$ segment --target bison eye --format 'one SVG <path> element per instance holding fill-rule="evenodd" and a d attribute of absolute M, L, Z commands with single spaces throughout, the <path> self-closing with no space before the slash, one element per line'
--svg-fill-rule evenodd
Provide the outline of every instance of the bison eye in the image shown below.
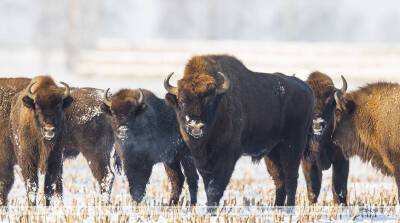
<path fill-rule="evenodd" d="M 140 106 L 135 110 L 135 114 L 138 115 L 142 114 L 145 110 L 146 110 L 147 106 L 148 105 L 144 104 Z"/>

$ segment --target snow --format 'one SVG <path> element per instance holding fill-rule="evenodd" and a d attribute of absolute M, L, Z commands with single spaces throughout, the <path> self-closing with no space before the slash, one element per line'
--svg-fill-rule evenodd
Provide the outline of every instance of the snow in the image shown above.
<path fill-rule="evenodd" d="M 85 106 L 78 109 L 80 109 L 80 113 L 81 115 L 78 120 L 78 124 L 84 124 L 90 121 L 94 118 L 100 116 L 102 113 L 103 112 L 99 106 Z M 95 98 L 100 101 L 102 100 L 102 96 L 103 92 L 104 91 L 98 90 L 96 92 Z"/>
<path fill-rule="evenodd" d="M 252 70 L 270 72 L 281 71 L 288 74 L 296 73 L 298 77 L 303 79 L 312 71 L 318 69 L 331 75 L 337 85 L 341 87 L 340 74 L 344 74 L 352 90 L 367 82 L 382 80 L 400 81 L 399 70 L 400 48 L 396 47 L 350 45 L 335 43 L 314 44 L 300 43 L 290 43 L 228 42 L 188 42 L 166 43 L 142 44 L 141 49 L 121 52 L 117 50 L 109 51 L 102 49 L 91 50 L 82 54 L 88 60 L 80 61 L 76 73 L 63 69 L 64 63 L 57 55 L 50 59 L 52 65 L 46 69 L 46 73 L 52 73 L 57 81 L 64 81 L 73 86 L 82 87 L 91 86 L 103 89 L 110 87 L 113 91 L 123 87 L 136 88 L 141 87 L 151 90 L 161 97 L 166 93 L 163 87 L 163 80 L 170 71 L 182 71 L 185 62 L 193 54 L 213 52 L 225 52 L 236 55 Z M 158 214 L 157 221 L 164 223 L 173 212 L 163 212 L 161 206 L 169 200 L 170 185 L 162 164 L 158 164 L 154 167 L 143 205 L 142 210 L 135 212 L 131 202 L 126 177 L 116 174 L 111 196 L 109 199 L 114 206 L 108 209 L 100 204 L 103 199 L 102 195 L 85 159 L 80 155 L 77 159 L 65 161 L 63 174 L 64 190 L 62 213 L 71 212 L 74 208 L 85 210 L 90 214 L 83 221 L 92 222 L 97 215 L 102 216 L 113 213 L 125 214 L 131 216 L 130 220 L 138 218 L 148 222 L 142 213 Z M 235 203 L 235 207 L 222 212 L 220 217 L 228 212 L 228 216 L 248 215 L 256 213 L 257 218 L 264 219 L 279 218 L 280 214 L 271 211 L 271 206 L 275 195 L 274 184 L 267 171 L 264 163 L 254 164 L 249 157 L 243 157 L 238 162 L 229 185 L 221 201 L 221 205 L 226 202 L 226 208 Z M 364 211 L 366 207 L 356 206 L 361 204 L 385 206 L 389 209 L 396 204 L 397 189 L 393 178 L 385 177 L 369 165 L 363 163 L 355 157 L 350 164 L 350 174 L 348 188 L 348 196 L 352 209 L 343 209 L 343 218 L 350 221 L 396 221 L 396 215 L 391 212 L 385 215 L 379 213 L 372 217 L 364 214 L 353 214 Z M 0 58 L 7 58 L 6 62 L 0 62 L 0 70 L 2 75 L 24 74 L 28 76 L 33 76 L 43 71 L 39 65 L 39 54 L 33 49 L 14 51 L 10 56 L 5 52 L 0 52 Z M 323 221 L 329 221 L 328 214 L 338 210 L 330 204 L 332 200 L 331 170 L 324 172 L 319 202 L 315 214 L 324 215 Z M 19 169 L 15 167 L 15 182 L 9 195 L 9 205 L 16 207 L 15 211 L 26 204 L 26 193 Z M 306 184 L 300 167 L 298 192 L 297 197 L 298 209 L 309 208 L 306 196 Z M 203 183 L 200 178 L 198 196 L 199 206 L 198 213 L 206 213 L 205 205 L 206 199 Z M 101 109 L 90 109 L 82 112 L 81 122 L 89 121 L 100 114 Z M 133 63 L 131 67 L 118 66 L 115 62 L 125 54 L 128 63 Z M 190 200 L 186 183 L 181 196 L 184 201 Z M 107 189 L 113 175 L 109 173 L 102 183 Z M 130 60 L 130 53 L 138 54 L 142 61 L 137 62 Z M 183 216 L 193 215 L 184 206 L 178 212 Z M 43 199 L 42 187 L 32 186 L 39 190 L 38 201 Z M 287 220 L 290 212 L 283 212 L 282 216 Z M 104 91 L 99 91 L 96 95 L 100 100 Z M 47 209 L 55 215 L 61 215 L 53 209 Z M 180 75 L 175 75 L 170 82 L 178 80 Z M 114 76 L 106 73 L 111 70 L 118 74 Z M 182 143 L 182 140 L 170 139 L 175 143 Z M 104 65 L 104 72 L 95 65 Z M 101 63 L 105 57 L 110 63 Z M 285 93 L 285 89 L 279 88 L 280 93 Z M 246 204 L 251 204 L 251 207 L 241 207 Z M 18 137 L 14 136 L 15 142 L 19 142 Z M 216 221 L 218 217 L 212 217 L 212 221 Z M 18 57 L 19 53 L 26 57 Z M 294 219 L 300 217 L 295 215 Z"/>

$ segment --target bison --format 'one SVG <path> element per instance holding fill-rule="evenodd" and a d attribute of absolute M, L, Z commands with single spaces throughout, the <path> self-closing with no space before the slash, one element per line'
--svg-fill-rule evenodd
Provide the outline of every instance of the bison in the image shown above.
<path fill-rule="evenodd" d="M 14 173 L 13 169 L 15 162 L 16 158 L 14 154 L 12 143 L 10 136 L 12 133 L 9 127 L 9 118 L 11 107 L 12 98 L 20 91 L 24 89 L 31 81 L 29 78 L 0 78 L 0 130 L 1 128 L 0 137 L 0 145 L 2 146 L 0 152 L 0 205 L 7 205 L 7 196 L 13 184 L 14 180 Z"/>
<path fill-rule="evenodd" d="M 355 91 L 347 93 L 345 89 L 336 91 L 335 96 L 336 107 L 332 109 L 333 123 L 333 130 L 330 135 L 333 142 L 340 147 L 344 155 L 347 159 L 352 156 L 357 155 L 365 162 L 370 162 L 372 166 L 378 169 L 385 175 L 390 176 L 394 176 L 398 190 L 398 201 L 400 204 L 400 164 L 399 160 L 400 156 L 400 141 L 399 134 L 400 116 L 398 115 L 400 111 L 400 84 L 380 82 L 378 83 L 370 84 Z"/>
<path fill-rule="evenodd" d="M 197 199 L 198 179 L 198 175 L 189 151 L 180 136 L 174 112 L 171 108 L 167 106 L 164 100 L 158 98 L 150 91 L 138 89 L 138 90 L 123 89 L 114 94 L 110 99 L 107 94 L 109 88 L 104 95 L 104 103 L 102 107 L 105 112 L 111 116 L 112 127 L 119 146 L 117 150 L 119 154 L 123 159 L 124 169 L 126 175 L 129 183 L 130 193 L 133 200 L 137 202 L 141 201 L 145 194 L 145 190 L 151 174 L 153 165 L 160 162 L 164 163 L 167 174 L 171 182 L 172 188 L 170 199 L 170 205 L 175 205 L 179 200 L 185 178 L 181 170 L 182 165 L 187 181 L 190 193 L 191 204 L 195 204 Z"/>
<path fill-rule="evenodd" d="M 291 206 L 295 205 L 295 199 L 300 161 L 307 144 L 309 130 L 312 123 L 314 100 L 313 92 L 306 83 L 293 76 L 289 76 L 279 73 L 261 73 L 250 71 L 238 60 L 232 56 L 222 55 L 207 55 L 192 57 L 185 67 L 183 78 L 178 81 L 178 86 L 174 87 L 170 85 L 169 81 L 173 73 L 165 79 L 164 86 L 167 91 L 166 100 L 173 107 L 177 117 L 182 137 L 192 153 L 196 167 L 199 171 L 203 178 L 207 197 L 207 206 L 217 206 L 231 177 L 237 160 L 243 155 L 249 155 L 255 160 L 259 160 L 264 157 L 269 173 L 272 175 L 276 188 L 275 206 L 281 206 L 285 204 Z"/>
<path fill-rule="evenodd" d="M 100 108 L 102 101 L 103 91 L 98 89 L 90 88 L 71 88 L 70 93 L 75 102 L 65 110 L 64 135 L 60 143 L 60 147 L 64 148 L 63 159 L 74 158 L 81 152 L 88 162 L 93 175 L 99 184 L 104 203 L 109 203 L 111 190 L 113 184 L 114 176 L 110 163 L 110 156 L 114 142 L 114 136 L 108 118 Z M 0 79 L 1 111 L 2 120 L 1 124 L 3 131 L 0 137 L 3 147 L 0 164 L 1 169 L 0 176 L 0 180 L 4 186 L 1 189 L 1 204 L 5 205 L 7 202 L 7 196 L 14 180 L 13 169 L 16 159 L 12 147 L 9 128 L 9 118 L 12 96 L 30 84 L 31 79 L 27 78 L 8 78 L 6 79 Z M 58 177 L 55 190 L 60 197 L 63 193 L 62 178 Z M 115 168 L 120 168 L 120 161 L 115 153 Z"/>
<path fill-rule="evenodd" d="M 46 205 L 49 205 L 51 200 L 55 193 L 56 184 L 62 176 L 62 154 L 63 150 L 60 143 L 64 128 L 65 109 L 74 101 L 70 95 L 70 89 L 68 85 L 62 82 L 65 88 L 58 87 L 53 80 L 53 79 L 47 76 L 40 76 L 32 79 L 26 90 L 22 90 L 14 96 L 11 107 L 10 121 L 10 125 L 13 137 L 12 142 L 14 146 L 14 152 L 16 160 L 21 169 L 22 174 L 27 192 L 28 205 L 36 205 L 36 199 L 38 187 L 38 171 L 45 175 L 44 189 L 46 201 Z"/>
<path fill-rule="evenodd" d="M 114 136 L 108 116 L 103 112 L 101 108 L 104 91 L 92 88 L 71 88 L 71 96 L 74 100 L 73 104 L 65 110 L 65 120 L 64 135 L 60 144 L 64 149 L 64 159 L 76 157 L 80 152 L 84 156 L 88 163 L 92 173 L 99 185 L 102 196 L 102 202 L 106 204 L 110 202 L 110 195 L 114 180 L 114 173 L 111 166 L 111 157 L 114 144 Z M 119 169 L 121 165 L 117 154 L 114 154 L 114 168 Z M 58 189 L 62 192 L 62 184 L 60 181 Z"/>
<path fill-rule="evenodd" d="M 332 111 L 335 106 L 334 93 L 340 89 L 335 88 L 333 81 L 328 75 L 320 72 L 314 72 L 309 75 L 307 82 L 313 91 L 315 96 L 315 101 L 313 125 L 313 130 L 310 141 L 310 147 L 314 159 L 302 159 L 302 168 L 307 184 L 308 199 L 312 203 L 316 203 L 321 189 L 322 171 L 329 169 L 332 165 L 332 188 L 334 203 L 339 204 L 347 204 L 347 184 L 349 169 L 349 161 L 345 159 L 341 149 L 332 142 L 330 137 L 322 137 L 330 134 L 333 126 Z M 347 81 L 343 78 L 343 89 L 347 89 Z"/>

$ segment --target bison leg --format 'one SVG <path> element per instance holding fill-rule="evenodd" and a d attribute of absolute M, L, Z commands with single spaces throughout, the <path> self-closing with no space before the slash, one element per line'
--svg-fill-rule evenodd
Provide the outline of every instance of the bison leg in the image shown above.
<path fill-rule="evenodd" d="M 286 194 L 287 198 L 286 203 L 287 206 L 295 206 L 295 199 L 298 181 L 298 175 L 300 164 L 301 159 L 303 151 L 300 147 L 294 146 L 286 143 L 282 143 L 280 147 L 278 148 L 280 153 L 280 161 L 284 175 L 285 179 L 285 186 Z"/>
<path fill-rule="evenodd" d="M 98 183 L 100 188 L 100 191 L 102 199 L 102 203 L 107 204 L 111 203 L 111 193 L 113 184 L 115 177 L 110 165 L 110 156 L 105 156 L 102 153 L 100 157 L 93 156 L 95 155 L 93 154 L 89 155 L 85 154 L 82 155 L 88 155 L 86 156 L 85 156 L 87 160 L 93 176 L 94 176 Z"/>
<path fill-rule="evenodd" d="M 147 165 L 142 163 L 136 162 L 125 162 L 124 165 L 125 175 L 126 173 L 129 185 L 129 187 L 130 193 L 133 200 L 138 203 L 141 202 L 145 195 L 146 186 L 148 182 L 151 175 L 152 169 L 152 165 Z"/>
<path fill-rule="evenodd" d="M 283 206 L 286 198 L 285 184 L 284 179 L 284 174 L 281 167 L 279 159 L 279 154 L 277 150 L 276 149 L 272 151 L 271 152 L 271 153 L 264 157 L 264 159 L 267 169 L 273 180 L 275 185 L 275 206 Z"/>
<path fill-rule="evenodd" d="M 320 192 L 322 180 L 322 170 L 317 166 L 316 162 L 303 159 L 302 162 L 302 168 L 305 179 L 306 180 L 307 188 L 308 199 L 311 204 L 317 203 L 319 194 Z"/>
<path fill-rule="evenodd" d="M 0 206 L 4 206 L 7 205 L 7 199 L 9 192 L 10 191 L 14 181 L 14 173 L 13 169 L 14 163 L 9 157 L 1 156 L 0 159 Z"/>
<path fill-rule="evenodd" d="M 190 201 L 191 205 L 195 205 L 197 202 L 198 183 L 199 177 L 191 155 L 187 154 L 185 154 L 182 159 L 181 161 L 186 178 L 189 189 L 190 195 Z"/>
<path fill-rule="evenodd" d="M 332 189 L 334 201 L 337 204 L 342 204 L 346 205 L 347 203 L 347 184 L 349 172 L 349 161 L 345 159 L 343 155 L 340 153 L 334 161 L 333 164 Z"/>
<path fill-rule="evenodd" d="M 214 168 L 208 179 L 208 185 L 206 189 L 207 202 L 207 206 L 218 206 L 219 202 L 222 197 L 225 190 L 229 182 L 235 166 L 237 160 L 238 159 L 234 157 L 224 156 L 216 162 L 218 164 Z"/>
<path fill-rule="evenodd" d="M 28 164 L 24 165 L 18 164 L 21 168 L 21 172 L 24 179 L 26 190 L 28 205 L 31 206 L 35 206 L 36 204 L 37 195 L 38 189 L 38 183 L 37 166 L 31 166 Z"/>
<path fill-rule="evenodd" d="M 58 187 L 57 189 L 57 184 L 62 184 L 62 169 L 63 167 L 62 152 L 60 152 L 50 156 L 51 157 L 48 162 L 47 173 L 46 171 L 44 190 L 46 202 L 46 206 L 50 206 L 52 198 L 53 198 L 56 191 L 60 192 L 59 191 Z M 62 192 L 61 194 L 57 194 L 60 201 L 62 201 Z"/>
<path fill-rule="evenodd" d="M 181 170 L 180 164 L 179 162 L 175 162 L 171 164 L 164 163 L 164 166 L 169 179 L 171 184 L 171 193 L 170 198 L 169 205 L 177 205 L 179 201 L 179 199 L 182 189 L 184 182 L 184 176 Z"/>

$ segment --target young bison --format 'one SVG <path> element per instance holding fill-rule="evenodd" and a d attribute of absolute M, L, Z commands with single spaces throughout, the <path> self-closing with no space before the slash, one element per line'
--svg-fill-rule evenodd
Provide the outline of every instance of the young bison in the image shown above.
<path fill-rule="evenodd" d="M 307 183 L 308 198 L 311 203 L 316 203 L 321 189 L 322 171 L 329 169 L 332 165 L 332 190 L 334 202 L 338 204 L 347 204 L 347 184 L 349 169 L 349 161 L 346 160 L 340 148 L 333 144 L 330 137 L 322 137 L 326 131 L 328 136 L 332 131 L 333 124 L 332 111 L 335 106 L 334 94 L 338 90 L 329 76 L 320 72 L 313 72 L 308 77 L 307 82 L 314 92 L 315 97 L 315 101 L 313 125 L 313 133 L 310 140 L 310 146 L 314 156 L 314 160 L 304 159 L 302 161 L 303 172 Z M 347 82 L 343 77 L 343 90 L 347 88 Z"/>
<path fill-rule="evenodd" d="M 12 103 L 10 119 L 10 124 L 13 135 L 13 142 L 16 160 L 21 169 L 27 192 L 27 196 L 29 205 L 36 205 L 36 201 L 38 186 L 38 171 L 45 175 L 44 189 L 46 202 L 48 206 L 55 192 L 56 184 L 62 176 L 62 156 L 63 150 L 60 144 L 61 137 L 64 129 L 64 110 L 71 104 L 73 100 L 69 93 L 69 87 L 64 83 L 65 88 L 58 87 L 50 77 L 44 76 L 40 76 L 32 79 L 26 90 L 22 91 L 15 95 Z"/>
<path fill-rule="evenodd" d="M 366 162 L 371 162 L 372 166 L 378 169 L 384 174 L 388 176 L 394 176 L 398 190 L 398 198 L 399 204 L 400 186 L 400 133 L 399 129 L 400 123 L 400 85 L 392 83 L 386 83 L 382 82 L 368 85 L 356 91 L 348 93 L 345 91 L 336 91 L 335 95 L 336 107 L 333 111 L 334 113 L 334 122 L 332 135 L 332 141 L 341 148 L 346 158 L 356 155 Z"/>
<path fill-rule="evenodd" d="M 130 189 L 130 193 L 133 200 L 140 202 L 145 194 L 146 184 L 148 183 L 153 167 L 156 163 L 163 162 L 172 186 L 172 191 L 170 199 L 170 204 L 177 204 L 181 193 L 184 181 L 184 176 L 181 170 L 181 164 L 185 173 L 190 192 L 191 204 L 195 204 L 197 199 L 197 188 L 198 176 L 191 156 L 187 148 L 179 135 L 178 128 L 173 110 L 166 105 L 164 100 L 159 99 L 152 92 L 145 90 L 132 90 L 124 89 L 119 91 L 109 99 L 106 91 L 102 108 L 106 113 L 111 115 L 113 129 L 119 145 L 118 152 L 123 159 L 124 169 L 128 179 Z"/>

